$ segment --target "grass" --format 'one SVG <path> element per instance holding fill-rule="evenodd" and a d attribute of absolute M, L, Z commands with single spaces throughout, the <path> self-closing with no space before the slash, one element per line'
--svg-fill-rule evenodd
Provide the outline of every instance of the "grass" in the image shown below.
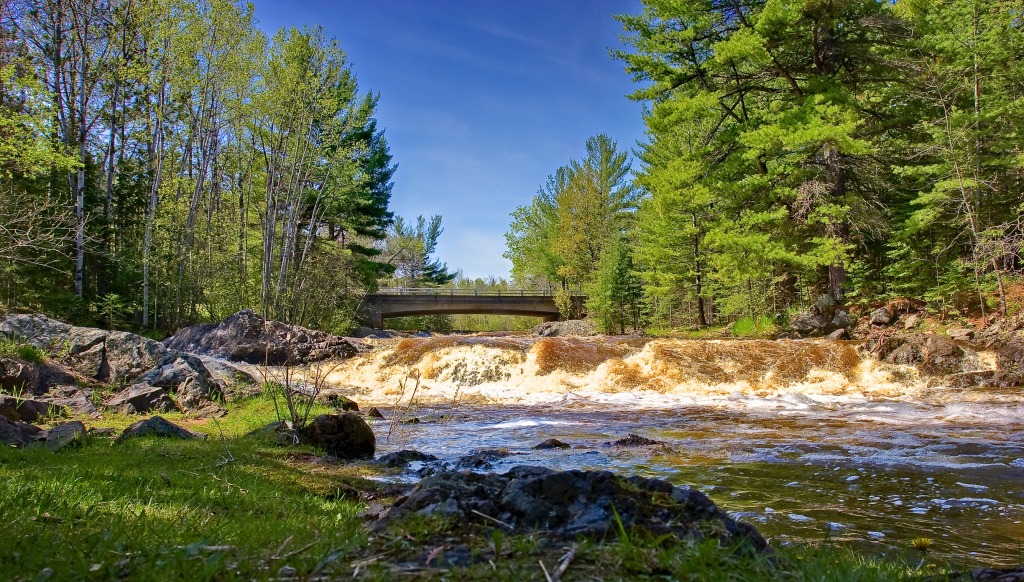
<path fill-rule="evenodd" d="M 35 363 L 42 363 L 47 359 L 48 355 L 46 352 L 26 343 L 13 340 L 0 335 L 0 357 L 18 358 L 25 361 Z"/>
<path fill-rule="evenodd" d="M 384 470 L 365 463 L 336 464 L 306 446 L 282 447 L 275 443 L 272 432 L 257 430 L 276 419 L 271 398 L 255 397 L 229 405 L 229 416 L 217 422 L 167 414 L 169 419 L 210 435 L 204 442 L 141 438 L 118 443 L 94 437 L 82 447 L 53 454 L 41 448 L 0 449 L 0 521 L 6 528 L 0 548 L 0 579 L 27 580 L 243 580 L 331 578 L 386 580 L 402 577 L 459 580 L 541 580 L 566 560 L 566 580 L 893 580 L 913 573 L 908 560 L 887 561 L 868 558 L 827 542 L 780 548 L 771 556 L 755 553 L 744 545 L 720 548 L 715 541 L 697 542 L 655 537 L 624 529 L 604 539 L 554 543 L 537 534 L 513 535 L 484 520 L 451 520 L 417 515 L 376 532 L 364 525 L 363 513 L 370 502 L 391 503 L 398 490 L 378 480 Z M 137 418 L 110 415 L 89 425 L 124 427 Z"/>
<path fill-rule="evenodd" d="M 732 326 L 730 332 L 732 336 L 743 338 L 772 338 L 778 331 L 778 327 L 770 316 L 763 315 L 758 317 L 746 316 L 742 317 L 736 320 Z"/>

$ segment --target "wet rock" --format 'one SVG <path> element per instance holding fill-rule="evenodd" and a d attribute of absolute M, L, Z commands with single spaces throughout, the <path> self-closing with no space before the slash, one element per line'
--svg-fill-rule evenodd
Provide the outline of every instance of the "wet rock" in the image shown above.
<path fill-rule="evenodd" d="M 563 449 L 568 449 L 572 446 L 568 444 L 557 439 L 551 438 L 540 443 L 534 446 L 533 449 L 538 450 Z"/>
<path fill-rule="evenodd" d="M 869 352 L 876 353 L 879 358 L 888 363 L 901 365 L 916 366 L 924 375 L 947 375 L 976 370 L 978 366 L 977 353 L 959 346 L 947 337 L 935 334 L 913 334 L 905 336 L 898 336 L 885 339 L 880 345 L 870 342 L 864 346 Z"/>
<path fill-rule="evenodd" d="M 962 327 L 952 327 L 946 330 L 946 335 L 954 341 L 962 341 L 966 342 L 974 339 L 975 333 L 973 329 Z"/>
<path fill-rule="evenodd" d="M 1024 337 L 1018 337 L 1008 342 L 996 350 L 997 364 L 998 369 L 993 382 L 996 386 L 1008 387 L 1013 386 L 1024 386 Z"/>
<path fill-rule="evenodd" d="M 566 321 L 544 322 L 532 328 L 531 333 L 534 335 L 544 337 L 567 336 L 590 336 L 597 335 L 597 331 L 593 324 L 587 320 L 570 320 Z"/>
<path fill-rule="evenodd" d="M 316 395 L 316 400 L 337 409 L 359 412 L 359 407 L 357 403 L 346 396 L 347 393 L 351 393 L 351 388 L 338 387 L 340 388 L 329 388 L 321 391 Z"/>
<path fill-rule="evenodd" d="M 628 530 L 639 529 L 655 535 L 675 535 L 682 539 L 718 538 L 725 545 L 745 538 L 759 551 L 767 551 L 767 543 L 753 526 L 735 521 L 702 494 L 689 488 L 675 487 L 666 481 L 636 477 L 623 478 L 607 471 L 574 471 L 559 472 L 542 467 L 520 466 L 502 474 L 480 474 L 465 472 L 442 472 L 422 480 L 408 495 L 397 502 L 382 516 L 378 528 L 412 514 L 453 516 L 461 523 L 478 523 L 491 528 L 495 522 L 479 516 L 484 515 L 509 525 L 516 533 L 543 530 L 555 539 L 583 536 L 601 537 L 616 532 L 620 524 Z"/>
<path fill-rule="evenodd" d="M 28 445 L 37 441 L 45 440 L 48 432 L 31 424 L 10 419 L 4 416 L 0 416 L 0 443 L 10 446 L 23 447 Z"/>
<path fill-rule="evenodd" d="M 56 452 L 72 446 L 78 446 L 86 441 L 88 434 L 85 425 L 79 421 L 73 421 L 57 425 L 51 428 L 45 442 L 45 446 L 51 451 Z"/>
<path fill-rule="evenodd" d="M 478 451 L 460 458 L 456 461 L 455 466 L 456 470 L 478 470 L 489 469 L 493 467 L 493 462 L 513 455 L 508 449 L 503 448 L 501 449 L 491 449 Z"/>
<path fill-rule="evenodd" d="M 371 418 L 385 419 L 385 417 L 376 407 L 372 407 L 367 413 L 367 416 Z"/>
<path fill-rule="evenodd" d="M 215 324 L 204 324 L 184 328 L 164 342 L 168 348 L 188 352 L 218 357 L 254 364 L 283 365 L 295 365 L 333 358 L 348 358 L 361 351 L 362 345 L 358 341 L 275 321 L 265 319 L 251 310 L 242 310 Z"/>
<path fill-rule="evenodd" d="M 403 467 L 412 462 L 433 462 L 439 460 L 436 456 L 413 450 L 403 450 L 395 452 L 389 453 L 378 458 L 375 462 L 382 465 L 390 467 Z"/>
<path fill-rule="evenodd" d="M 131 438 L 146 436 L 156 436 L 166 438 L 175 438 L 195 440 L 203 440 L 207 438 L 207 435 L 194 432 L 179 426 L 159 416 L 155 416 L 150 418 L 138 421 L 127 428 L 116 438 L 118 442 Z"/>
<path fill-rule="evenodd" d="M 830 333 L 827 337 L 831 340 L 836 341 L 846 339 L 848 338 L 848 331 L 844 328 L 840 328 Z"/>
<path fill-rule="evenodd" d="M 376 443 L 374 433 L 361 415 L 351 412 L 340 414 L 320 415 L 302 429 L 302 437 L 311 445 L 322 448 L 329 454 L 338 458 L 351 459 L 373 459 Z"/>
<path fill-rule="evenodd" d="M 41 400 L 26 398 L 20 398 L 12 396 L 0 395 L 0 416 L 4 416 L 12 420 L 28 422 L 34 422 L 53 415 L 59 414 L 60 410 L 58 407 Z"/>
<path fill-rule="evenodd" d="M 880 307 L 870 312 L 869 319 L 872 324 L 880 326 L 888 326 L 893 320 L 893 313 L 886 307 Z"/>
<path fill-rule="evenodd" d="M 606 446 L 631 447 L 650 446 L 664 445 L 663 442 L 647 438 L 636 434 L 630 433 L 624 438 L 615 441 L 611 443 L 605 443 Z"/>
<path fill-rule="evenodd" d="M 176 409 L 175 404 L 168 395 L 166 389 L 144 384 L 137 384 L 126 389 L 104 404 L 105 409 L 126 414 L 139 414 L 151 412 L 168 412 Z"/>

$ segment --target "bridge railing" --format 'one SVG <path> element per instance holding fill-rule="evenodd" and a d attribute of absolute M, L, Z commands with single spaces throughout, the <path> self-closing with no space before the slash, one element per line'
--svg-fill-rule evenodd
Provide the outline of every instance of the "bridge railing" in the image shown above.
<path fill-rule="evenodd" d="M 504 297 L 552 297 L 557 293 L 553 291 L 526 289 L 485 290 L 465 288 L 414 288 L 404 287 L 402 288 L 381 288 L 374 294 L 379 295 L 400 295 L 421 296 L 425 295 L 436 296 L 481 296 Z M 584 294 L 580 291 L 569 291 L 575 296 Z"/>

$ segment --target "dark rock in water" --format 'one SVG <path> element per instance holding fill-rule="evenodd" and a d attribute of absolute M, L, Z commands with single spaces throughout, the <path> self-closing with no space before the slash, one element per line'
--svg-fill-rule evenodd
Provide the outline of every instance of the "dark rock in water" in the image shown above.
<path fill-rule="evenodd" d="M 23 447 L 37 441 L 45 440 L 48 432 L 31 424 L 9 419 L 4 416 L 0 416 L 0 443 L 18 447 Z"/>
<path fill-rule="evenodd" d="M 344 411 L 350 411 L 359 412 L 359 405 L 344 394 L 351 393 L 351 389 L 341 388 L 330 388 L 320 391 L 317 395 L 315 399 L 334 408 L 340 409 Z"/>
<path fill-rule="evenodd" d="M 454 516 L 461 522 L 476 522 L 492 528 L 495 522 L 479 516 L 484 515 L 507 524 L 516 532 L 543 530 L 555 538 L 571 538 L 579 536 L 601 537 L 616 532 L 620 522 L 627 530 L 640 529 L 655 535 L 673 534 L 683 539 L 717 538 L 724 544 L 746 539 L 759 551 L 767 550 L 767 543 L 754 527 L 734 520 L 701 493 L 688 488 L 676 487 L 665 481 L 638 477 L 623 478 L 607 471 L 556 471 L 541 467 L 519 466 L 503 474 L 478 474 L 466 472 L 443 472 L 422 480 L 407 496 L 401 499 L 382 516 L 379 527 L 413 514 Z"/>
<path fill-rule="evenodd" d="M 283 365 L 295 365 L 333 358 L 349 358 L 360 351 L 360 345 L 352 340 L 313 330 L 265 319 L 251 310 L 242 310 L 230 316 L 222 322 L 215 324 L 204 324 L 183 328 L 165 342 L 168 348 L 256 364 Z"/>
<path fill-rule="evenodd" d="M 168 395 L 166 389 L 144 384 L 138 384 L 126 389 L 104 404 L 104 409 L 130 414 L 140 414 L 150 412 L 168 412 L 176 409 L 174 403 Z"/>
<path fill-rule="evenodd" d="M 586 320 L 570 320 L 566 321 L 544 322 L 534 327 L 531 331 L 533 335 L 545 337 L 566 336 L 590 336 L 597 335 L 597 330 L 591 322 Z"/>
<path fill-rule="evenodd" d="M 625 447 L 654 446 L 663 445 L 665 443 L 630 433 L 625 438 L 617 440 L 611 443 L 606 443 L 606 445 Z"/>
<path fill-rule="evenodd" d="M 897 336 L 883 340 L 880 346 L 873 341 L 865 345 L 865 349 L 875 354 L 886 363 L 915 366 L 925 375 L 948 375 L 978 369 L 978 355 L 974 352 L 960 347 L 947 337 L 936 334 L 912 334 L 905 336 Z"/>
<path fill-rule="evenodd" d="M 416 417 L 413 417 L 402 421 L 402 424 L 406 424 L 408 425 L 415 424 L 419 424 L 422 422 L 420 418 Z"/>
<path fill-rule="evenodd" d="M 51 451 L 58 451 L 74 445 L 80 445 L 86 440 L 88 435 L 85 425 L 79 421 L 73 421 L 54 426 L 50 430 L 45 442 L 46 447 Z"/>
<path fill-rule="evenodd" d="M 122 441 L 131 438 L 146 436 L 156 436 L 168 438 L 176 438 L 198 440 L 202 440 L 208 438 L 205 434 L 193 432 L 177 425 L 159 416 L 155 416 L 150 418 L 136 422 L 127 428 L 118 436 L 117 441 Z"/>
<path fill-rule="evenodd" d="M 27 398 L 21 398 L 5 395 L 0 395 L 0 416 L 4 416 L 12 420 L 28 422 L 33 422 L 46 417 L 55 415 L 60 413 L 60 408 L 45 401 Z"/>
<path fill-rule="evenodd" d="M 875 325 L 884 326 L 889 325 L 893 320 L 893 313 L 886 307 L 879 307 L 871 312 L 869 316 L 870 322 Z"/>
<path fill-rule="evenodd" d="M 402 467 L 412 462 L 431 462 L 439 460 L 436 456 L 413 450 L 400 450 L 402 451 L 393 452 L 382 456 L 375 461 L 376 463 L 390 467 Z"/>
<path fill-rule="evenodd" d="M 376 443 L 374 433 L 361 415 L 351 412 L 340 414 L 320 415 L 302 429 L 303 436 L 309 444 L 322 448 L 329 454 L 339 458 L 350 459 L 373 459 Z"/>
<path fill-rule="evenodd" d="M 557 439 L 551 438 L 540 443 L 534 446 L 533 449 L 537 450 L 560 449 L 568 449 L 572 446 Z"/>
<path fill-rule="evenodd" d="M 367 416 L 371 418 L 385 419 L 384 415 L 375 407 L 373 407 L 367 412 Z"/>
<path fill-rule="evenodd" d="M 508 449 L 491 449 L 478 451 L 460 458 L 456 461 L 455 468 L 459 470 L 474 470 L 489 469 L 493 466 L 493 462 L 513 455 Z"/>

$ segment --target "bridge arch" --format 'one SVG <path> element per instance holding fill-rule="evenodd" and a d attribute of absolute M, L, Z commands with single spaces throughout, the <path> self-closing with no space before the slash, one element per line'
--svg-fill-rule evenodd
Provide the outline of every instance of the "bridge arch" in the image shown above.
<path fill-rule="evenodd" d="M 384 320 L 397 317 L 445 314 L 498 314 L 540 317 L 545 321 L 556 321 L 561 317 L 552 292 L 520 289 L 487 291 L 472 289 L 444 288 L 386 288 L 364 297 L 359 313 L 363 322 L 375 328 L 382 328 Z M 581 311 L 586 298 L 580 293 L 573 293 L 574 308 Z"/>

